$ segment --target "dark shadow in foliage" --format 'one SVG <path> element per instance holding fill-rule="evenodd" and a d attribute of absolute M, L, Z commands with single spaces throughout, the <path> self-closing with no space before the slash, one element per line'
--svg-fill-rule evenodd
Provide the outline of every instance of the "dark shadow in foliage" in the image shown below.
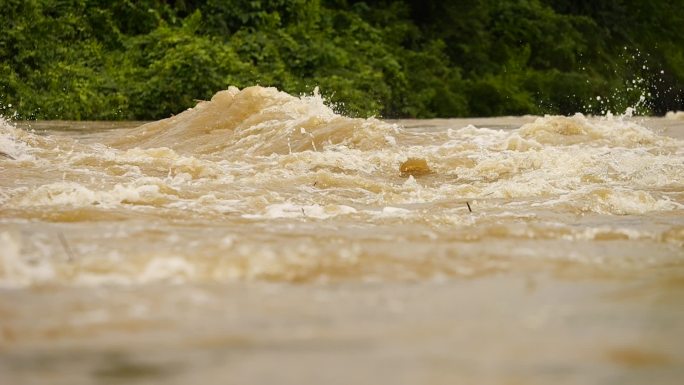
<path fill-rule="evenodd" d="M 340 112 L 355 116 L 410 117 L 422 118 L 460 116 L 621 111 L 647 96 L 639 112 L 657 113 L 684 108 L 684 14 L 681 1 L 612 0 L 608 1 L 522 0 L 465 0 L 456 2 L 432 0 L 375 1 L 337 0 L 140 0 L 5 0 L 0 15 L 0 101 L 6 114 L 17 113 L 19 118 L 104 119 L 158 119 L 177 113 L 231 85 L 242 87 L 257 84 L 276 87 L 292 94 L 309 93 L 317 86 Z"/>

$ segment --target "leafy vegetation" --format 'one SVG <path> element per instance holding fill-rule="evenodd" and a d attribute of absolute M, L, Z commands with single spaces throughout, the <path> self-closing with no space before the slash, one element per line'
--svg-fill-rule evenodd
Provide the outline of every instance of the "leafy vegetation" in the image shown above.
<path fill-rule="evenodd" d="M 374 1 L 334 0 L 3 0 L 0 30 L 0 112 L 21 118 L 62 119 L 157 119 L 177 113 L 231 85 L 242 87 L 257 84 L 276 87 L 293 94 L 309 93 L 318 85 L 325 96 L 348 114 L 363 116 L 404 117 L 448 117 L 455 116 L 623 111 L 627 106 L 637 106 L 640 112 L 660 114 L 668 110 L 684 109 L 684 1 L 611 0 L 607 1 L 573 0 L 466 0 L 455 2 L 432 0 Z"/>

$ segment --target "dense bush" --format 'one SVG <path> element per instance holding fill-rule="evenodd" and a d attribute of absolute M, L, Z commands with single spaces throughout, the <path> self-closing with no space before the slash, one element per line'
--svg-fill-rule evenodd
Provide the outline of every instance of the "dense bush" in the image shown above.
<path fill-rule="evenodd" d="M 642 112 L 655 113 L 684 108 L 684 16 L 682 0 L 645 2 L 634 0 L 589 1 L 543 0 L 467 0 L 453 2 L 431 0 L 377 1 L 330 0 L 140 0 L 4 0 L 0 17 L 0 102 L 5 114 L 16 113 L 19 118 L 103 119 L 155 119 L 175 114 L 231 84 L 240 87 L 257 84 L 275 87 L 294 94 L 310 92 L 318 85 L 325 96 L 348 114 L 364 116 L 419 117 L 553 113 L 619 111 L 636 104 L 642 94 L 649 94 L 648 103 L 639 106 Z"/>

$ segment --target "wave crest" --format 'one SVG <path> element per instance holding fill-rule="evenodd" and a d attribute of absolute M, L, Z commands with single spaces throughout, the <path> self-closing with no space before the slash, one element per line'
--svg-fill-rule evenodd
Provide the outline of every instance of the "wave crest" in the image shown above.
<path fill-rule="evenodd" d="M 272 88 L 256 86 L 240 90 L 235 87 L 216 93 L 210 101 L 201 101 L 195 107 L 170 118 L 146 124 L 133 130 L 124 138 L 120 138 L 111 145 L 123 148 L 140 147 L 144 148 L 168 147 L 183 153 L 204 154 L 222 154 L 229 155 L 237 153 L 258 155 L 283 154 L 311 150 L 319 150 L 330 145 L 342 145 L 367 150 L 382 148 L 393 142 L 391 136 L 399 129 L 395 126 L 375 119 L 358 119 L 345 117 L 336 113 L 326 105 L 317 91 L 311 96 L 296 97 Z"/>

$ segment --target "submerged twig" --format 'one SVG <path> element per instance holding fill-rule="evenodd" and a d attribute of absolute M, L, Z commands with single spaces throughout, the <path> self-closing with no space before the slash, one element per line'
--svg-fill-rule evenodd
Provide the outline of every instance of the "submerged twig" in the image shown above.
<path fill-rule="evenodd" d="M 306 214 L 304 209 L 302 206 L 301 210 L 304 217 L 305 216 L 306 218 Z"/>
<path fill-rule="evenodd" d="M 4 152 L 0 151 L 0 157 L 5 157 L 12 160 L 14 160 L 16 159 L 12 156 Z"/>
<path fill-rule="evenodd" d="M 466 204 L 469 211 L 470 212 L 472 213 L 472 210 L 470 205 L 469 202 L 466 201 Z"/>
<path fill-rule="evenodd" d="M 315 181 L 312 186 L 313 187 L 315 187 L 317 185 L 317 181 Z"/>
<path fill-rule="evenodd" d="M 57 235 L 64 250 L 68 257 L 68 261 L 70 262 L 74 260 L 74 255 L 67 241 L 62 232 L 58 232 Z"/>

